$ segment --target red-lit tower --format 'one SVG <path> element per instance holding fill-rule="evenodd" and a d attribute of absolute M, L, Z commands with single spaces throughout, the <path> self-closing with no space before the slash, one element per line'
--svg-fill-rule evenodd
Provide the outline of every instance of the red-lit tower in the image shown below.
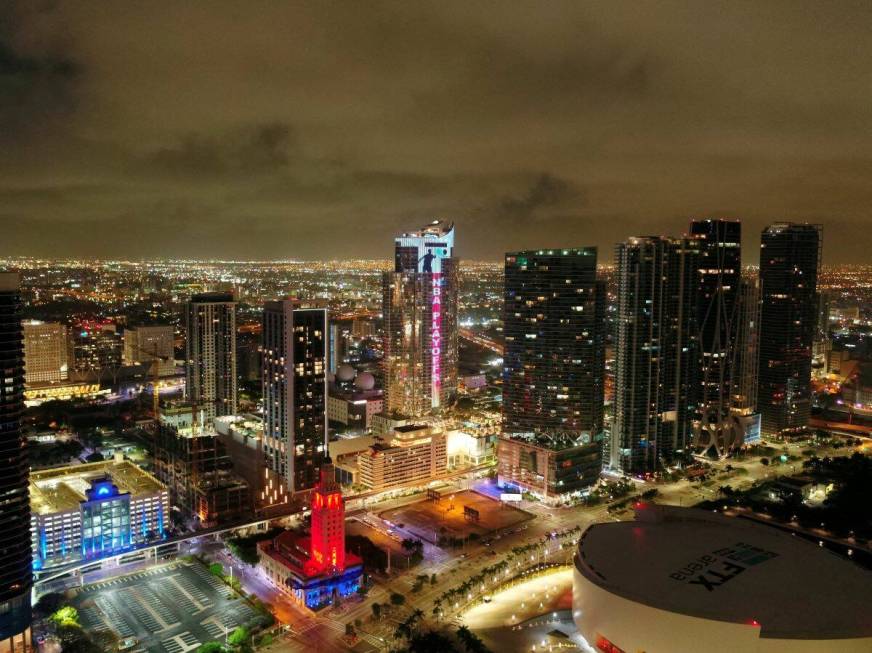
<path fill-rule="evenodd" d="M 339 485 L 335 481 L 335 474 L 331 459 L 327 458 L 320 469 L 320 481 L 312 494 L 311 539 L 311 559 L 318 571 L 341 572 L 345 570 L 346 563 L 345 546 L 345 511 L 344 502 Z"/>

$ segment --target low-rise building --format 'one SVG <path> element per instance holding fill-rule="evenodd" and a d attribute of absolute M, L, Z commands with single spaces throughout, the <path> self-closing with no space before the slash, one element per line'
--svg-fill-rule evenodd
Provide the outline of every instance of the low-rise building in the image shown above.
<path fill-rule="evenodd" d="M 371 431 L 372 435 L 381 437 L 386 436 L 393 432 L 396 428 L 410 424 L 412 420 L 405 416 L 395 413 L 386 413 L 382 412 L 372 416 L 371 421 Z"/>
<path fill-rule="evenodd" d="M 253 498 L 255 511 L 261 516 L 271 516 L 286 512 L 289 506 L 291 497 L 287 490 L 286 482 L 268 466 L 263 444 L 263 421 L 254 415 L 233 415 L 215 417 L 214 426 L 220 440 L 233 464 L 234 471 L 247 481 Z"/>
<path fill-rule="evenodd" d="M 384 407 L 384 398 L 382 390 L 357 390 L 350 392 L 343 392 L 331 387 L 327 403 L 327 416 L 329 422 L 340 424 L 354 428 L 367 429 L 371 428 L 373 416 L 381 412 Z"/>
<path fill-rule="evenodd" d="M 173 376 L 175 372 L 174 347 L 174 327 L 167 325 L 153 325 L 151 326 L 137 326 L 126 329 L 123 336 L 123 360 L 126 365 L 132 365 L 142 363 L 152 364 L 157 358 L 158 373 L 159 377 Z"/>
<path fill-rule="evenodd" d="M 496 457 L 498 434 L 496 429 L 489 430 L 483 429 L 470 429 L 464 428 L 460 430 L 452 430 L 447 432 L 447 451 L 448 467 L 454 469 L 461 469 L 467 467 L 472 467 L 494 462 Z"/>
<path fill-rule="evenodd" d="M 159 480 L 167 485 L 174 506 L 181 508 L 188 516 L 196 518 L 201 525 L 208 526 L 237 520 L 250 515 L 253 509 L 251 492 L 248 483 L 235 472 L 233 462 L 214 428 L 200 429 L 195 424 L 193 428 L 177 429 L 162 421 L 155 438 L 155 472 Z"/>
<path fill-rule="evenodd" d="M 31 525 L 34 563 L 37 568 L 71 559 L 98 558 L 164 538 L 169 516 L 169 495 L 166 487 L 155 478 L 132 463 L 119 457 L 108 461 L 30 472 Z"/>
<path fill-rule="evenodd" d="M 375 491 L 382 491 L 414 485 L 444 476 L 447 471 L 447 459 L 446 438 L 443 432 L 428 425 L 411 424 L 397 427 L 388 438 L 377 440 L 369 449 L 358 456 L 358 483 Z"/>
<path fill-rule="evenodd" d="M 358 456 L 369 449 L 378 440 L 373 436 L 364 435 L 352 438 L 341 438 L 328 443 L 329 454 L 334 463 L 337 482 L 344 486 L 353 486 L 358 484 L 359 475 Z"/>
<path fill-rule="evenodd" d="M 501 434 L 498 445 L 498 485 L 518 488 L 537 495 L 547 501 L 558 501 L 564 496 L 581 493 L 598 481 L 601 470 L 601 442 L 567 434 L 550 435 L 529 433 L 531 434 Z"/>

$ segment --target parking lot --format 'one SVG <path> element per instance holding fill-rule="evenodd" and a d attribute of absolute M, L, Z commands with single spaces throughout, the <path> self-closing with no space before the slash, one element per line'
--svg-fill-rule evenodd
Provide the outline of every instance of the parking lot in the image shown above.
<path fill-rule="evenodd" d="M 402 528 L 429 542 L 437 542 L 440 535 L 459 537 L 466 537 L 472 533 L 483 535 L 511 528 L 531 518 L 529 513 L 474 491 L 461 491 L 443 495 L 438 501 L 424 500 L 382 512 L 379 516 L 393 524 L 402 524 Z M 478 520 L 471 519 L 464 514 L 465 507 L 477 512 Z"/>
<path fill-rule="evenodd" d="M 188 653 L 207 641 L 222 640 L 227 632 L 251 619 L 256 613 L 249 604 L 231 592 L 229 588 L 198 562 L 178 562 L 85 586 L 77 591 L 73 604 L 79 612 L 81 624 L 107 651 L 112 650 L 112 641 L 133 637 L 139 642 L 132 650 L 141 653 Z"/>

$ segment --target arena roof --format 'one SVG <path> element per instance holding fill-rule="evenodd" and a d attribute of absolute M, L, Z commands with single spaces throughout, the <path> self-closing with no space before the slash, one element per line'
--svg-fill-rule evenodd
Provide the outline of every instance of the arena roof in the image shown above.
<path fill-rule="evenodd" d="M 872 615 L 868 607 L 872 601 L 872 574 L 848 560 L 808 542 L 768 526 L 695 509 L 640 505 L 637 509 L 636 521 L 594 524 L 582 535 L 575 567 L 590 582 L 618 596 L 662 610 L 704 619 L 760 626 L 760 637 L 791 639 L 828 639 L 872 636 Z"/>

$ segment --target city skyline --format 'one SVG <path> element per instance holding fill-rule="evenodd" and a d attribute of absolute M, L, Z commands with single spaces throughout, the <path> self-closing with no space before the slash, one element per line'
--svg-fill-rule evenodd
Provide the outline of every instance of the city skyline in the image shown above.
<path fill-rule="evenodd" d="M 872 215 L 872 4 L 812 0 L 607 2 L 311 2 L 107 3 L 94 0 L 0 0 L 0 577 L 0 653 L 533 653 L 549 651 L 681 653 L 872 652 L 872 502 Z"/>
<path fill-rule="evenodd" d="M 868 242 L 855 233 L 869 224 L 870 143 L 868 139 L 870 46 L 865 34 L 869 8 L 801 3 L 709 7 L 679 2 L 639 11 L 619 2 L 595 7 L 557 2 L 490 9 L 456 4 L 400 6 L 374 3 L 341 11 L 316 5 L 275 6 L 255 12 L 222 2 L 199 8 L 166 4 L 159 12 L 79 3 L 11 2 L 0 11 L 0 115 L 11 129 L 4 129 L 0 216 L 7 229 L 0 255 L 154 256 L 253 259 L 365 257 L 377 249 L 381 232 L 397 232 L 440 216 L 464 225 L 459 258 L 498 260 L 505 251 L 563 246 L 597 246 L 608 261 L 612 246 L 627 236 L 671 232 L 670 224 L 701 218 L 742 218 L 747 261 L 757 260 L 756 235 L 770 222 L 786 220 L 828 223 L 825 261 L 862 262 Z"/>

